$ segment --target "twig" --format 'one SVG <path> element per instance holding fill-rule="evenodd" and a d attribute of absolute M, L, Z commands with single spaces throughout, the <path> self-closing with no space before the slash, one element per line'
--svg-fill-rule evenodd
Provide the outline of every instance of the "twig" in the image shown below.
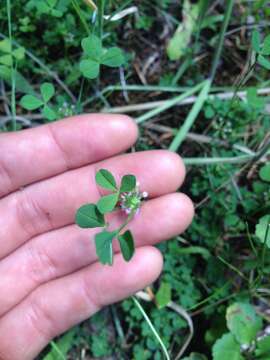
<path fill-rule="evenodd" d="M 189 329 L 189 333 L 183 345 L 180 350 L 176 356 L 174 360 L 178 360 L 183 355 L 191 341 L 193 337 L 194 333 L 194 329 L 193 322 L 191 317 L 186 310 L 182 307 L 173 302 L 171 302 L 166 306 L 171 309 L 177 313 L 183 318 L 185 319 L 188 325 Z"/>
<path fill-rule="evenodd" d="M 107 108 L 103 108 L 102 111 L 108 113 L 128 113 L 146 110 L 152 109 L 158 107 L 162 106 L 169 100 L 159 100 L 161 101 L 147 102 L 148 103 L 135 104 L 124 106 L 115 107 Z M 217 98 L 221 100 L 226 100 L 231 99 L 235 96 L 243 100 L 246 99 L 247 91 L 240 91 L 236 92 L 228 92 L 212 94 L 208 96 L 209 101 Z M 174 105 L 176 106 L 183 106 L 195 103 L 198 97 L 199 96 L 191 96 L 187 98 L 182 100 L 181 100 Z M 270 88 L 264 88 L 262 89 L 258 89 L 257 92 L 258 95 L 266 95 L 270 94 Z M 172 91 L 169 87 L 166 91 Z M 124 89 L 130 90 L 128 86 Z M 159 91 L 157 88 L 155 91 Z"/>

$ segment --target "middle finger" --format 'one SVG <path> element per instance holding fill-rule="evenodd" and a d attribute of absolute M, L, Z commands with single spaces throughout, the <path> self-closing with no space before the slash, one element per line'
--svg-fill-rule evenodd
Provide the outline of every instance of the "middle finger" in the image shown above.
<path fill-rule="evenodd" d="M 75 225 L 69 225 L 69 226 L 43 234 L 33 239 L 17 250 L 0 263 L 0 293 L 6 295 L 0 298 L 0 316 L 9 310 L 17 304 L 26 296 L 36 288 L 44 283 L 78 270 L 83 267 L 89 265 L 97 259 L 96 257 L 93 238 L 95 233 L 100 230 L 93 229 L 85 230 L 79 228 Z M 138 217 L 137 217 L 130 223 L 129 228 L 134 235 L 137 246 L 153 245 L 161 241 L 172 237 L 184 231 L 191 221 L 193 213 L 193 207 L 191 202 L 188 197 L 183 194 L 178 193 L 174 194 L 168 194 L 149 201 L 144 204 Z M 122 223 L 123 217 L 121 213 L 117 212 L 110 216 L 110 222 L 113 228 L 117 228 Z M 119 252 L 119 248 L 116 243 L 115 250 Z"/>
<path fill-rule="evenodd" d="M 96 202 L 99 197 L 99 190 L 95 183 L 95 174 L 97 170 L 103 167 L 108 168 L 115 176 L 118 181 L 123 174 L 131 173 L 136 175 L 144 191 L 148 191 L 151 197 L 157 196 L 175 191 L 179 187 L 183 180 L 184 176 L 184 166 L 178 155 L 167 151 L 156 150 L 152 151 L 124 155 L 115 157 L 96 164 L 73 170 L 44 181 L 29 186 L 22 190 L 8 196 L 0 201 L 0 207 L 0 259 L 6 256 L 32 237 L 45 232 L 68 225 L 74 222 L 74 215 L 77 208 L 86 202 Z"/>

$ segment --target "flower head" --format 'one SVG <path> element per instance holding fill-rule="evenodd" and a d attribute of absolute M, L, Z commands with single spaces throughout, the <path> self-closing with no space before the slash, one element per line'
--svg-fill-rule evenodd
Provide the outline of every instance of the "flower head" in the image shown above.
<path fill-rule="evenodd" d="M 120 207 L 127 215 L 132 214 L 130 213 L 137 214 L 138 213 L 143 200 L 147 198 L 148 197 L 148 193 L 144 191 L 145 192 L 140 192 L 139 188 L 139 184 L 137 181 L 135 189 L 130 192 L 126 192 L 121 194 L 120 197 L 120 204 L 119 202 Z"/>

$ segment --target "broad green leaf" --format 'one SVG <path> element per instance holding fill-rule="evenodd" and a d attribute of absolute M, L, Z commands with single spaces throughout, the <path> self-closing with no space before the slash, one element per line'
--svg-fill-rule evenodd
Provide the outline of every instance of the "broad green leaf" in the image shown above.
<path fill-rule="evenodd" d="M 35 94 L 35 92 L 32 86 L 28 81 L 28 80 L 21 75 L 22 74 L 17 71 L 15 71 L 15 78 L 16 86 L 16 90 L 23 93 L 31 94 Z M 0 65 L 0 78 L 2 79 L 10 85 L 11 85 L 11 74 L 12 72 L 10 68 L 6 66 L 2 65 Z"/>
<path fill-rule="evenodd" d="M 112 241 L 116 234 L 115 232 L 111 232 L 103 231 L 103 232 L 96 234 L 95 238 L 96 252 L 100 262 L 103 264 L 107 264 L 112 265 L 113 261 L 113 254 Z"/>
<path fill-rule="evenodd" d="M 11 43 L 9 39 L 5 39 L 1 41 L 0 42 L 0 51 L 6 54 L 11 58 L 11 56 L 12 56 L 18 61 L 23 59 L 25 55 L 25 51 L 24 47 L 21 46 L 17 47 L 11 47 Z"/>
<path fill-rule="evenodd" d="M 11 43 L 9 39 L 3 39 L 5 40 L 1 40 L 0 43 L 0 51 L 4 52 L 5 53 L 11 53 Z"/>
<path fill-rule="evenodd" d="M 57 119 L 57 115 L 55 111 L 50 107 L 47 105 L 45 105 L 42 110 L 42 113 L 44 117 L 50 121 L 56 120 Z"/>
<path fill-rule="evenodd" d="M 262 55 L 270 55 L 270 33 L 269 35 L 265 37 L 263 44 L 263 46 L 261 52 Z"/>
<path fill-rule="evenodd" d="M 116 205 L 118 201 L 119 195 L 118 193 L 115 193 L 111 194 L 101 197 L 97 203 L 97 207 L 99 211 L 103 214 L 110 212 L 112 212 L 115 208 Z"/>
<path fill-rule="evenodd" d="M 55 92 L 55 88 L 54 88 L 53 84 L 46 82 L 47 83 L 42 84 L 40 88 L 41 94 L 45 103 L 47 103 L 53 96 Z"/>
<path fill-rule="evenodd" d="M 252 87 L 247 90 L 247 100 L 250 105 L 251 106 L 255 108 L 260 109 L 264 108 L 265 104 L 265 99 L 259 96 L 258 97 L 257 90 L 255 87 Z"/>
<path fill-rule="evenodd" d="M 20 102 L 20 105 L 24 108 L 28 110 L 33 110 L 37 109 L 43 105 L 43 101 L 32 95 L 26 95 L 24 96 L 23 96 Z"/>
<path fill-rule="evenodd" d="M 261 55 L 259 55 L 258 58 L 258 63 L 265 68 L 265 69 L 270 70 L 270 61 L 263 56 Z"/>
<path fill-rule="evenodd" d="M 216 341 L 213 347 L 212 352 L 213 356 L 213 360 L 245 360 L 243 356 L 241 355 L 240 344 L 236 342 L 235 338 L 234 337 L 231 333 L 226 333 L 228 334 L 224 334 L 221 338 Z"/>
<path fill-rule="evenodd" d="M 94 35 L 90 35 L 90 36 L 83 39 L 81 43 L 83 49 L 85 54 L 92 60 L 96 61 L 98 64 L 100 61 L 100 60 L 102 53 L 102 45 L 101 41 L 98 37 Z"/>
<path fill-rule="evenodd" d="M 12 65 L 12 56 L 10 54 L 6 54 L 1 56 L 0 57 L 0 64 L 1 64 L 5 65 L 9 67 Z"/>
<path fill-rule="evenodd" d="M 50 7 L 54 7 L 57 3 L 57 0 L 46 0 L 48 4 Z"/>
<path fill-rule="evenodd" d="M 92 228 L 101 227 L 105 226 L 105 222 L 104 217 L 98 210 L 95 204 L 86 204 L 82 206 L 77 210 L 75 220 L 76 224 L 82 228 Z"/>
<path fill-rule="evenodd" d="M 81 61 L 79 67 L 84 77 L 91 79 L 98 77 L 100 69 L 100 65 L 98 62 L 88 59 Z"/>
<path fill-rule="evenodd" d="M 50 352 L 41 359 L 44 360 L 59 360 L 59 352 L 60 352 L 64 359 L 71 347 L 72 347 L 76 332 L 74 329 L 72 329 L 58 339 L 55 344 L 57 348 L 52 348 Z"/>
<path fill-rule="evenodd" d="M 123 256 L 126 261 L 130 261 L 134 254 L 135 250 L 134 240 L 132 234 L 130 230 L 127 230 L 126 232 L 118 236 L 118 238 L 120 246 L 121 251 Z"/>
<path fill-rule="evenodd" d="M 257 53 L 261 52 L 260 51 L 260 35 L 258 31 L 256 30 L 254 30 L 252 34 L 252 40 L 251 38 L 252 46 L 253 50 Z"/>
<path fill-rule="evenodd" d="M 15 49 L 12 52 L 12 54 L 17 61 L 19 61 L 23 59 L 24 59 L 25 53 L 25 49 L 23 47 L 19 47 Z"/>
<path fill-rule="evenodd" d="M 193 33 L 197 25 L 197 21 L 199 13 L 199 8 L 198 4 L 192 4 L 192 2 L 188 0 L 185 0 L 183 4 L 183 18 L 182 22 L 178 27 L 175 33 L 172 38 L 169 42 L 167 49 L 167 53 L 171 61 L 172 60 L 177 60 L 181 58 L 187 51 Z"/>
<path fill-rule="evenodd" d="M 122 50 L 120 48 L 116 47 L 112 47 L 105 51 L 106 52 L 102 55 L 100 63 L 107 66 L 112 67 L 118 67 L 122 65 L 125 61 Z"/>
<path fill-rule="evenodd" d="M 270 357 L 270 335 L 266 336 L 257 342 L 256 352 L 256 356 L 269 355 Z"/>
<path fill-rule="evenodd" d="M 263 244 L 266 243 L 266 245 L 269 249 L 270 247 L 270 214 L 269 214 L 260 218 L 259 222 L 256 226 L 256 231 L 255 233 L 256 235 Z"/>
<path fill-rule="evenodd" d="M 96 178 L 95 176 L 96 182 L 97 184 L 102 187 L 109 190 L 116 191 L 117 189 L 116 181 L 115 181 L 114 177 L 108 170 L 104 169 L 100 169 L 96 174 Z"/>
<path fill-rule="evenodd" d="M 156 302 L 159 309 L 163 308 L 169 304 L 171 300 L 171 288 L 170 284 L 166 283 L 167 282 L 162 282 L 160 287 L 156 295 Z"/>
<path fill-rule="evenodd" d="M 64 14 L 60 11 L 55 9 L 52 9 L 51 12 L 52 16 L 59 18 Z"/>
<path fill-rule="evenodd" d="M 268 163 L 262 167 L 259 172 L 259 175 L 262 180 L 268 182 L 270 182 L 270 163 Z"/>
<path fill-rule="evenodd" d="M 228 328 L 234 336 L 237 341 L 241 344 L 250 344 L 256 337 L 256 335 L 262 326 L 262 320 L 256 313 L 255 308 L 251 304 L 245 303 L 235 303 L 230 306 L 227 309 L 226 315 L 227 325 Z"/>
<path fill-rule="evenodd" d="M 133 190 L 136 186 L 136 177 L 133 175 L 126 175 L 122 177 L 120 188 L 120 192 L 129 192 Z"/>

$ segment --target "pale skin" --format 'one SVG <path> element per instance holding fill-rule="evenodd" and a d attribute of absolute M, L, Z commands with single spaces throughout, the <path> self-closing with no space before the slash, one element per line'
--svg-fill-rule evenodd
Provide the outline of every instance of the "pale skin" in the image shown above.
<path fill-rule="evenodd" d="M 138 134 L 137 126 L 127 116 L 94 114 L 78 116 L 36 128 L 13 133 L 0 133 L 0 320 L 0 360 L 31 360 L 56 336 L 89 317 L 106 305 L 122 300 L 150 284 L 160 275 L 162 268 L 162 255 L 153 245 L 170 238 L 184 231 L 193 219 L 193 204 L 187 196 L 176 191 L 184 180 L 185 169 L 179 156 L 171 152 L 158 150 L 124 154 L 136 141 Z M 129 227 L 134 235 L 137 249 L 134 258 L 127 264 L 115 246 L 114 266 L 104 266 L 97 262 L 93 240 L 96 229 L 82 230 L 74 224 L 75 209 L 88 202 L 96 202 L 101 195 L 95 184 L 95 173 L 101 167 L 111 171 L 119 181 L 124 174 L 134 174 L 140 182 L 141 190 L 149 192 L 149 200 L 143 206 L 139 215 L 131 222 Z M 121 224 L 123 215 L 117 212 L 109 219 L 115 225 Z"/>

